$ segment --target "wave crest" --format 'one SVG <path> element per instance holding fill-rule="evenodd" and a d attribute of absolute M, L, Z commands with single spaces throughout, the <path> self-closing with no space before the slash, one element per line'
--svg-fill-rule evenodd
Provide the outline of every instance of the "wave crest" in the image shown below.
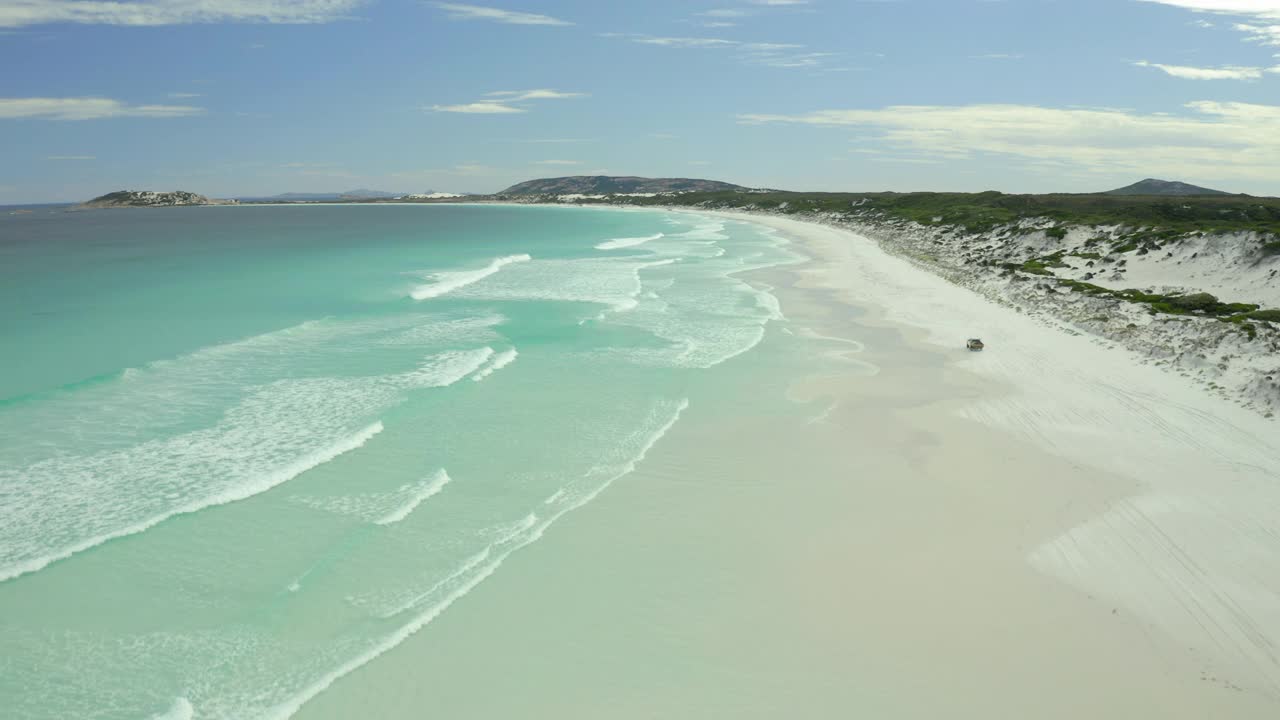
<path fill-rule="evenodd" d="M 602 242 L 594 247 L 599 250 L 612 250 L 638 246 L 665 237 L 665 233 L 657 233 L 652 235 L 643 237 L 623 238 L 617 238 Z"/>
<path fill-rule="evenodd" d="M 440 272 L 433 274 L 434 282 L 416 287 L 409 293 L 414 300 L 424 300 L 439 297 L 475 283 L 500 271 L 507 264 L 532 261 L 531 255 L 525 254 L 519 254 L 496 258 L 483 268 L 476 270 Z"/>

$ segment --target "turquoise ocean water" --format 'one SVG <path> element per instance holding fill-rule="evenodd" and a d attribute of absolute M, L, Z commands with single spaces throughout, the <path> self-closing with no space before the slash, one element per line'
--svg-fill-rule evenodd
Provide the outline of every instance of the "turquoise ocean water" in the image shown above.
<path fill-rule="evenodd" d="M 0 707 L 5 718 L 287 718 L 320 692 L 423 628 L 568 512 L 585 506 L 612 482 L 630 473 L 690 405 L 692 395 L 728 361 L 744 362 L 780 312 L 772 294 L 734 274 L 796 260 L 781 238 L 758 226 L 684 214 L 558 208 L 463 206 L 246 207 L 60 212 L 50 210 L 0 217 L 0 664 Z"/>

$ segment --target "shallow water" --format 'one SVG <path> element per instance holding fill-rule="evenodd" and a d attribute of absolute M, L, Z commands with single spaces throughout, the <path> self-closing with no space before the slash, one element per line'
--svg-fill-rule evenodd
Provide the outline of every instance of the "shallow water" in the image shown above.
<path fill-rule="evenodd" d="M 615 480 L 630 473 L 694 403 L 730 402 L 712 380 L 733 362 L 750 362 L 769 324 L 783 317 L 774 296 L 734 274 L 796 260 L 780 238 L 757 226 L 684 214 L 503 206 L 318 206 L 129 210 L 27 215 L 0 219 L 0 335 L 9 349 L 0 378 L 0 685 L 0 705 L 14 718 L 282 718 L 438 617 L 566 513 L 584 506 Z"/>

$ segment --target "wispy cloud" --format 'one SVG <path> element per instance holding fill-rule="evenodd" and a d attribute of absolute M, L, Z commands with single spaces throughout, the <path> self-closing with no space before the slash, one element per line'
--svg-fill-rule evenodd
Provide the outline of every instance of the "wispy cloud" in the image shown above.
<path fill-rule="evenodd" d="M 879 109 L 826 110 L 798 115 L 751 114 L 739 116 L 742 123 L 779 123 L 854 129 L 861 138 L 873 140 L 881 147 L 925 159 L 966 159 L 984 155 L 1004 155 L 1040 163 L 1053 163 L 1087 172 L 1158 174 L 1193 177 L 1275 180 L 1275 168 L 1280 167 L 1280 106 L 1210 101 L 1189 102 L 1180 113 L 1141 114 L 1123 110 L 1083 108 L 1052 108 L 1024 105 L 896 106 Z"/>
<path fill-rule="evenodd" d="M 527 139 L 513 140 L 512 142 L 540 144 L 561 144 L 582 143 L 597 142 L 593 139 L 581 138 L 548 138 L 544 139 Z"/>
<path fill-rule="evenodd" d="M 838 56 L 837 53 L 816 52 L 802 53 L 791 53 L 776 51 L 758 51 L 745 53 L 744 60 L 748 63 L 778 68 L 819 68 L 830 58 Z"/>
<path fill-rule="evenodd" d="M 331 22 L 349 18 L 352 11 L 364 4 L 366 0 L 165 0 L 157 2 L 107 2 L 95 0 L 4 0 L 0 5 L 0 27 L 19 27 L 42 24 L 63 23 L 151 26 L 228 22 L 285 24 L 310 24 Z"/>
<path fill-rule="evenodd" d="M 1133 64 L 1140 67 L 1154 68 L 1162 71 L 1171 76 L 1184 79 L 1203 80 L 1254 80 L 1262 77 L 1265 69 L 1257 67 L 1229 66 L 1214 68 L 1203 68 L 1199 67 L 1170 65 L 1141 61 Z"/>
<path fill-rule="evenodd" d="M 493 97 L 502 98 L 502 102 L 517 102 L 548 99 L 568 99 L 588 96 L 588 93 L 570 92 L 564 92 L 547 89 L 536 89 L 524 91 L 498 91 L 486 93 L 485 97 Z"/>
<path fill-rule="evenodd" d="M 1249 40 L 1268 45 L 1280 46 L 1280 1 L 1274 0 L 1143 0 L 1145 1 L 1184 8 L 1192 11 L 1247 18 L 1250 22 L 1236 23 L 1232 27 L 1236 30 L 1247 34 Z"/>
<path fill-rule="evenodd" d="M 691 37 L 671 37 L 609 33 L 604 33 L 604 37 L 621 37 L 637 43 L 657 46 L 690 49 L 727 48 L 739 45 L 738 41 L 719 38 Z"/>
<path fill-rule="evenodd" d="M 96 159 L 96 156 L 86 155 L 62 155 L 58 156 L 48 156 L 47 159 L 54 161 L 91 161 Z"/>
<path fill-rule="evenodd" d="M 509 114 L 524 113 L 528 111 L 527 103 L 540 100 L 567 99 L 587 97 L 588 93 L 566 92 L 550 89 L 535 89 L 518 91 L 497 91 L 486 93 L 484 97 L 494 99 L 455 105 L 434 105 L 431 109 L 437 112 L 467 113 L 474 114 Z"/>
<path fill-rule="evenodd" d="M 199 93 L 179 92 L 168 93 L 168 97 L 174 99 L 186 99 L 197 98 L 203 95 Z"/>
<path fill-rule="evenodd" d="M 563 26 L 572 25 L 573 23 L 545 15 L 532 13 L 512 11 L 491 7 L 452 3 L 435 3 L 435 6 L 447 12 L 450 19 L 463 20 L 480 20 L 519 25 Z"/>
<path fill-rule="evenodd" d="M 704 37 L 673 37 L 618 33 L 606 33 L 601 36 L 625 39 L 635 43 L 680 49 L 731 50 L 739 60 L 747 64 L 781 68 L 819 68 L 839 53 L 819 52 L 801 52 L 807 46 L 792 43 L 750 42 L 724 38 Z"/>
<path fill-rule="evenodd" d="M 1024 55 L 1020 53 L 989 53 L 985 54 L 969 56 L 973 59 L 1004 60 L 1014 60 L 1024 58 Z"/>
<path fill-rule="evenodd" d="M 38 98 L 0 98 L 0 119 L 41 118 L 60 120 L 85 120 L 128 117 L 170 118 L 197 115 L 204 113 L 204 108 L 181 105 L 131 105 L 115 99 L 86 97 L 74 98 Z"/>
<path fill-rule="evenodd" d="M 504 104 L 499 102 L 482 101 L 470 103 L 451 105 L 434 105 L 430 108 L 437 112 L 472 114 L 515 114 L 528 112 L 525 109 Z"/>

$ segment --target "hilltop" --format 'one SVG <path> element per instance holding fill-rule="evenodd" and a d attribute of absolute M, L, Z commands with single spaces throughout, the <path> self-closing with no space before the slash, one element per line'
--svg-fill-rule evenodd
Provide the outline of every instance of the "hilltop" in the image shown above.
<path fill-rule="evenodd" d="M 169 191 L 165 192 L 121 190 L 106 194 L 95 198 L 80 205 L 84 209 L 133 207 L 164 207 L 214 205 L 234 203 L 236 201 L 211 200 L 204 196 L 186 191 Z"/>
<path fill-rule="evenodd" d="M 628 176 L 571 176 L 567 177 L 537 179 L 520 183 L 501 191 L 496 195 L 596 195 L 619 194 L 662 194 L 667 193 L 747 191 L 745 187 L 718 181 L 684 178 L 648 178 Z"/>
<path fill-rule="evenodd" d="M 1148 178 L 1128 186 L 1104 192 L 1105 195 L 1138 195 L 1161 196 L 1224 196 L 1232 194 L 1224 191 L 1209 189 L 1177 181 L 1167 181 L 1158 179 Z"/>

